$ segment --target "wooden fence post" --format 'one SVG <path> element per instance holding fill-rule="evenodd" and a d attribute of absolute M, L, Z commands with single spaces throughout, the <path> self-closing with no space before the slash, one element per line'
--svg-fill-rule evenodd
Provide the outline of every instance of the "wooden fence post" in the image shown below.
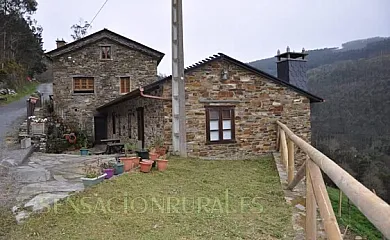
<path fill-rule="evenodd" d="M 340 231 L 335 214 L 334 213 L 329 197 L 322 175 L 320 168 L 310 159 L 307 163 L 308 168 L 310 172 L 310 177 L 312 184 L 315 197 L 317 203 L 319 208 L 321 217 L 322 217 L 326 234 L 328 239 L 332 240 L 336 239 L 338 240 L 342 240 L 341 232 Z"/>
<path fill-rule="evenodd" d="M 288 151 L 287 144 L 286 135 L 283 129 L 280 129 L 280 134 L 281 134 L 280 138 L 281 148 L 281 155 L 282 161 L 286 168 L 287 170 L 288 164 Z"/>
<path fill-rule="evenodd" d="M 294 157 L 295 151 L 294 142 L 288 138 L 287 144 L 288 144 L 288 179 L 288 183 L 291 184 L 294 178 L 295 164 Z"/>
<path fill-rule="evenodd" d="M 340 218 L 342 215 L 342 200 L 343 194 L 340 188 L 339 191 L 339 203 L 338 214 Z"/>
<path fill-rule="evenodd" d="M 277 134 L 276 145 L 277 151 L 280 151 L 280 128 L 277 124 Z"/>
<path fill-rule="evenodd" d="M 297 173 L 294 178 L 292 182 L 290 183 L 289 184 L 287 188 L 289 190 L 293 190 L 298 183 L 305 177 L 306 167 L 306 160 L 300 167 L 297 172 Z"/>
<path fill-rule="evenodd" d="M 311 182 L 310 172 L 308 164 L 308 161 L 310 161 L 309 157 L 307 157 L 306 164 L 306 239 L 314 240 L 316 239 L 317 231 L 317 220 L 316 222 L 317 217 L 316 202 L 313 190 L 312 181 Z"/>

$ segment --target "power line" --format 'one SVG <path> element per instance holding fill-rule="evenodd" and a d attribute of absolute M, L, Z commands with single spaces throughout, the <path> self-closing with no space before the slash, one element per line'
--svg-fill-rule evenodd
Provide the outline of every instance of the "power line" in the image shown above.
<path fill-rule="evenodd" d="M 103 4 L 99 10 L 93 18 L 89 24 L 90 24 L 89 27 L 91 27 L 93 22 L 98 15 L 104 7 L 108 1 L 109 0 L 106 0 Z"/>

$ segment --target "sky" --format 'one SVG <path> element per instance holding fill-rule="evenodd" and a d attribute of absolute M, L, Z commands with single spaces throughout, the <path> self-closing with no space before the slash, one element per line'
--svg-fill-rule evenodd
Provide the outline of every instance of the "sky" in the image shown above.
<path fill-rule="evenodd" d="M 224 53 L 243 62 L 248 62 L 274 56 L 278 49 L 285 50 L 286 46 L 290 46 L 291 50 L 300 51 L 303 47 L 307 50 L 328 47 L 338 47 L 344 42 L 352 40 L 378 36 L 390 36 L 390 0 L 235 0 L 183 0 L 184 44 L 185 66 L 189 66 L 219 52 Z M 171 0 L 109 0 L 89 28 L 89 34 L 96 32 L 104 28 L 108 29 L 166 54 L 158 68 L 159 73 L 171 74 Z M 43 28 L 44 49 L 48 51 L 55 48 L 55 39 L 62 38 L 68 42 L 72 41 L 70 27 L 81 19 L 90 22 L 106 0 L 38 0 L 38 10 L 34 17 Z"/>

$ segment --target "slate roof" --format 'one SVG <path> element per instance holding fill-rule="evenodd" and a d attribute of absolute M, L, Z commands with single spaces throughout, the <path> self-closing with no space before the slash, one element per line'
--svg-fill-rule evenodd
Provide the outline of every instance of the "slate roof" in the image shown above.
<path fill-rule="evenodd" d="M 67 53 L 77 50 L 85 46 L 101 40 L 105 38 L 115 42 L 124 46 L 144 53 L 153 57 L 158 60 L 159 64 L 165 54 L 151 48 L 128 38 L 111 31 L 107 29 L 104 29 L 72 42 L 68 43 L 63 46 L 48 52 L 45 54 L 50 58 L 55 58 Z"/>
<path fill-rule="evenodd" d="M 185 69 L 185 74 L 197 69 L 205 65 L 215 61 L 221 60 L 225 60 L 233 64 L 235 64 L 255 74 L 259 75 L 276 83 L 277 84 L 284 86 L 290 89 L 307 97 L 312 102 L 323 102 L 323 99 L 308 92 L 307 91 L 297 87 L 282 80 L 276 77 L 235 59 L 226 55 L 222 53 L 217 54 L 212 56 L 190 66 Z M 98 110 L 102 110 L 106 108 L 125 101 L 131 99 L 140 95 L 139 89 L 137 89 L 112 101 L 96 109 Z M 144 92 L 149 92 L 156 88 L 160 85 L 172 79 L 172 75 L 171 75 L 152 83 L 144 87 Z"/>

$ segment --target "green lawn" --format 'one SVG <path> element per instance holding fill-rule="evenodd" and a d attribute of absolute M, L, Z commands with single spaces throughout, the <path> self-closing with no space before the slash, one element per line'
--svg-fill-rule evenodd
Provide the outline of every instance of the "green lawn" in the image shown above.
<path fill-rule="evenodd" d="M 331 202 L 332 202 L 333 208 L 338 220 L 338 223 L 345 227 L 348 225 L 350 230 L 351 230 L 355 233 L 360 236 L 366 237 L 370 240 L 382 240 L 381 234 L 361 212 L 355 207 L 350 200 L 350 205 L 348 208 L 348 199 L 344 194 L 342 201 L 342 214 L 341 219 L 338 214 L 339 190 L 334 188 L 329 187 L 327 188 Z"/>
<path fill-rule="evenodd" d="M 0 104 L 7 104 L 20 99 L 35 92 L 37 87 L 40 84 L 36 82 L 32 83 L 28 83 L 21 88 L 15 91 L 18 93 L 14 95 L 8 95 L 4 96 L 8 99 L 5 101 L 0 101 Z"/>
<path fill-rule="evenodd" d="M 188 159 L 184 160 L 176 158 L 170 159 L 167 172 L 154 171 L 149 174 L 134 172 L 103 183 L 84 192 L 73 196 L 45 213 L 34 215 L 25 223 L 14 228 L 7 239 L 169 239 L 292 239 L 291 214 L 291 208 L 285 202 L 274 162 L 271 157 L 251 161 L 212 161 Z"/>

